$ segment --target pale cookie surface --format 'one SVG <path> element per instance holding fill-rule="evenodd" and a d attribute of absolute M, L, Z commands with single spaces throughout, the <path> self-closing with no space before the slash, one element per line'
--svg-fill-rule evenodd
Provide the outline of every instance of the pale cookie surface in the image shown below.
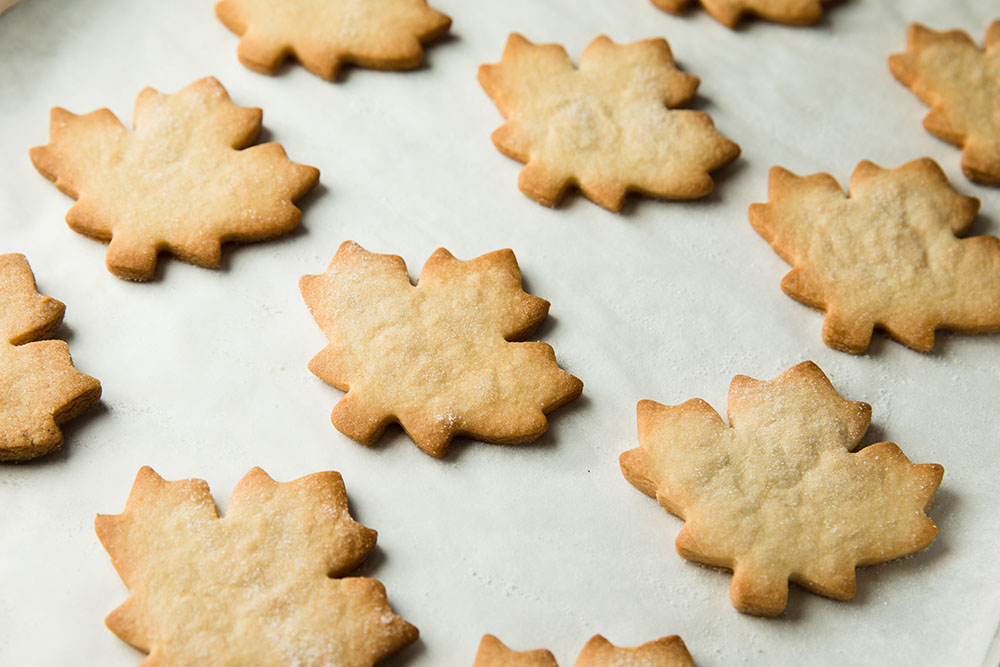
<path fill-rule="evenodd" d="M 251 70 L 274 75 L 287 57 L 294 56 L 309 72 L 328 80 L 335 79 L 342 63 L 349 63 L 370 68 L 388 70 L 411 69 L 419 66 L 423 58 L 422 44 L 447 34 L 451 22 L 449 17 L 428 7 L 426 0 L 221 0 L 215 7 L 216 15 L 228 28 L 241 37 L 238 48 L 239 61 Z"/>
<path fill-rule="evenodd" d="M 106 258 L 108 269 L 121 278 L 146 281 L 154 276 L 158 252 L 167 251 L 189 263 L 207 267 L 219 266 L 222 242 L 264 240 L 289 232 L 299 224 L 301 212 L 293 203 L 318 182 L 318 169 L 290 162 L 280 144 L 268 143 L 247 148 L 257 137 L 261 124 L 261 109 L 235 106 L 219 82 L 210 77 L 194 82 L 176 94 L 162 94 L 148 87 L 139 94 L 135 107 L 135 131 L 128 131 L 107 108 L 80 116 L 57 107 L 51 113 L 50 144 L 30 150 L 34 166 L 64 193 L 78 200 L 65 217 L 71 228 L 85 235 L 110 242 Z"/>
<path fill-rule="evenodd" d="M 967 178 L 984 184 L 1000 185 L 1000 20 L 996 20 L 988 28 L 982 50 L 966 32 L 957 30 L 938 32 L 919 24 L 912 24 L 907 31 L 907 52 L 892 55 L 889 60 L 891 71 L 899 81 L 913 90 L 914 94 L 932 108 L 923 122 L 925 128 L 937 137 L 962 148 L 962 168 Z"/>
<path fill-rule="evenodd" d="M 935 328 L 971 333 L 1000 330 L 1000 240 L 991 236 L 957 238 L 968 228 L 978 212 L 979 200 L 955 193 L 938 165 L 929 159 L 919 159 L 889 170 L 863 160 L 853 172 L 847 197 L 833 177 L 824 173 L 800 177 L 777 166 L 770 170 L 769 203 L 751 205 L 748 216 L 753 227 L 793 269 L 782 279 L 781 288 L 792 298 L 826 313 L 821 337 L 828 346 L 859 355 L 867 351 L 874 327 L 882 328 L 895 340 L 923 353 L 933 349 Z"/>
<path fill-rule="evenodd" d="M 200 665 L 238 666 L 275 665 L 366 667 L 417 639 L 417 630 L 390 610 L 382 584 L 369 578 L 340 578 L 360 565 L 375 546 L 376 533 L 350 518 L 343 481 L 337 472 L 319 472 L 288 483 L 277 483 L 256 467 L 234 489 L 225 518 L 220 518 L 206 482 L 196 479 L 166 482 L 147 466 L 139 471 L 122 515 L 98 515 L 94 528 L 132 596 L 105 619 L 110 630 L 131 645 L 150 654 L 143 664 L 163 666 Z"/>
<path fill-rule="evenodd" d="M 716 20 L 733 29 L 744 15 L 754 15 L 773 22 L 797 26 L 810 25 L 818 22 L 822 15 L 824 4 L 835 0 L 700 0 L 701 4 Z M 672 13 L 679 14 L 690 4 L 692 0 L 651 0 L 655 6 Z"/>
<path fill-rule="evenodd" d="M 458 260 L 441 248 L 426 262 L 417 285 L 411 284 L 404 261 L 399 256 L 372 254 L 353 242 L 343 243 L 325 274 L 303 277 L 300 286 L 305 302 L 331 343 L 310 362 L 309 369 L 327 383 L 348 393 L 333 410 L 332 422 L 343 434 L 367 445 L 375 442 L 388 424 L 398 422 L 418 447 L 433 456 L 443 457 L 454 435 L 466 435 L 486 442 L 517 443 L 537 439 L 547 428 L 546 414 L 581 395 L 582 382 L 558 368 L 552 347 L 542 342 L 522 342 L 548 314 L 549 302 L 523 292 L 517 262 L 511 250 L 496 251 L 469 261 Z"/>
<path fill-rule="evenodd" d="M 577 659 L 576 667 L 694 667 L 695 664 L 682 639 L 676 635 L 661 638 L 633 648 L 616 647 L 601 635 L 595 635 L 587 643 Z M 484 635 L 472 667 L 557 667 L 557 663 L 552 653 L 544 649 L 525 651 L 515 651 L 509 648 L 493 635 Z"/>
<path fill-rule="evenodd" d="M 717 132 L 710 117 L 701 111 L 674 109 L 692 101 L 700 80 L 676 69 L 669 46 L 662 38 L 620 45 L 601 35 L 585 49 L 577 69 L 561 45 L 532 43 L 517 33 L 510 35 L 499 64 L 480 66 L 478 79 L 507 122 L 492 134 L 493 143 L 504 154 L 525 164 L 517 184 L 524 194 L 547 207 L 559 204 L 569 186 L 577 186 L 585 196 L 606 209 L 620 211 L 627 191 L 668 199 L 692 199 L 708 194 L 714 185 L 709 173 L 736 159 L 740 147 Z"/>
<path fill-rule="evenodd" d="M 57 340 L 41 340 L 52 335 L 62 321 L 65 308 L 62 303 L 37 292 L 33 274 L 25 257 L 19 254 L 0 255 L 0 461 L 24 460 L 41 456 L 62 446 L 63 438 L 59 425 L 73 419 L 99 400 L 102 386 L 96 379 L 78 372 L 73 366 L 67 343 Z"/>
<path fill-rule="evenodd" d="M 941 480 L 944 468 L 935 464 L 912 464 L 895 444 L 883 441 L 855 452 L 871 421 L 871 406 L 841 398 L 821 370 L 813 362 L 803 362 L 770 382 L 737 375 L 730 384 L 728 426 L 710 405 L 698 398 L 673 407 L 646 400 L 637 404 L 639 447 L 624 453 L 619 460 L 625 479 L 686 522 L 674 543 L 679 554 L 692 561 L 734 571 L 729 594 L 734 607 L 742 612 L 766 616 L 780 615 L 786 607 L 789 580 L 815 593 L 838 599 L 851 599 L 855 593 L 855 566 L 880 563 L 921 551 L 934 540 L 938 527 L 924 514 Z"/>

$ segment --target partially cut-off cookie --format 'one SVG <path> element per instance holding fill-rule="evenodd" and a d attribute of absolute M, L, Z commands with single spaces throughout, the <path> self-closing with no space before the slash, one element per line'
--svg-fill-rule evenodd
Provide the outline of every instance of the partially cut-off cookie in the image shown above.
<path fill-rule="evenodd" d="M 524 164 L 517 183 L 523 194 L 546 206 L 556 206 L 570 187 L 578 187 L 584 196 L 613 212 L 621 209 L 627 191 L 665 199 L 691 199 L 707 195 L 715 186 L 709 174 L 739 156 L 739 146 L 721 135 L 708 115 L 699 111 L 676 109 L 692 100 L 700 80 L 676 69 L 669 46 L 664 39 L 650 39 L 622 46 L 602 35 L 587 46 L 576 69 L 562 46 L 555 44 L 533 44 L 517 33 L 510 35 L 499 64 L 480 66 L 478 79 L 507 122 L 491 135 L 498 151 Z"/>
<path fill-rule="evenodd" d="M 935 328 L 968 333 L 1000 331 L 1000 239 L 990 236 L 959 238 L 968 228 L 978 212 L 979 200 L 955 193 L 938 164 L 925 157 L 888 170 L 867 161 L 860 162 L 852 176 L 847 196 L 833 177 L 825 173 L 800 177 L 780 167 L 771 168 L 768 204 L 751 204 L 748 216 L 753 227 L 792 268 L 780 285 L 790 297 L 826 313 L 822 331 L 823 341 L 832 348 L 859 355 L 868 349 L 874 327 L 886 331 L 891 337 L 916 350 L 927 353 L 933 348 Z"/>
<path fill-rule="evenodd" d="M 988 185 L 1000 185 L 1000 19 L 989 25 L 982 50 L 967 33 L 957 30 L 938 32 L 919 24 L 912 24 L 907 31 L 907 52 L 892 55 L 889 60 L 890 69 L 899 81 L 910 88 L 923 101 L 931 107 L 930 113 L 924 118 L 923 125 L 930 133 L 962 149 L 962 170 L 969 179 Z"/>
<path fill-rule="evenodd" d="M 97 515 L 94 529 L 132 595 L 106 618 L 108 628 L 127 643 L 150 655 L 142 664 L 162 666 L 205 665 L 224 667 L 279 665 L 367 667 L 417 639 L 418 630 L 390 610 L 383 585 L 374 579 L 345 576 L 357 568 L 375 546 L 377 533 L 355 522 L 349 514 L 345 486 L 338 472 L 320 472 L 286 483 L 277 483 L 259 468 L 252 469 L 233 490 L 226 516 L 220 518 L 206 482 L 196 479 L 168 482 L 146 466 L 139 471 L 122 515 Z"/>
<path fill-rule="evenodd" d="M 309 72 L 328 80 L 334 80 L 342 64 L 347 63 L 378 70 L 402 70 L 417 68 L 423 60 L 422 45 L 447 34 L 451 21 L 448 16 L 430 8 L 425 0 L 221 0 L 215 7 L 217 17 L 232 31 L 241 37 L 238 48 L 239 61 L 247 68 L 265 74 L 275 74 L 287 57 L 295 57 Z"/>
<path fill-rule="evenodd" d="M 552 348 L 543 342 L 523 342 L 548 314 L 549 302 L 523 292 L 520 272 L 512 250 L 499 250 L 466 262 L 457 259 L 442 247 L 426 262 L 417 285 L 411 284 L 404 261 L 399 256 L 375 254 L 348 240 L 339 248 L 326 273 L 301 278 L 300 288 L 311 313 L 331 343 L 310 362 L 309 369 L 327 383 L 347 393 L 333 410 L 332 422 L 343 434 L 366 445 L 377 441 L 388 424 L 398 422 L 418 447 L 435 457 L 443 457 L 452 438 L 461 435 L 492 443 L 521 443 L 539 438 L 547 428 L 546 414 L 581 395 L 582 382 L 558 368 Z"/>
<path fill-rule="evenodd" d="M 539 649 L 519 651 L 511 649 L 494 635 L 488 634 L 483 636 L 473 663 L 472 667 L 559 667 L 554 655 L 546 649 Z"/>
<path fill-rule="evenodd" d="M 871 406 L 841 398 L 821 370 L 811 362 L 801 363 L 770 382 L 737 375 L 729 387 L 728 426 L 709 404 L 696 398 L 674 407 L 644 400 L 637 405 L 639 447 L 621 454 L 620 465 L 626 480 L 686 522 L 674 543 L 679 554 L 690 561 L 734 571 L 729 592 L 733 606 L 741 612 L 764 616 L 779 616 L 786 608 L 789 580 L 821 595 L 845 601 L 855 595 L 855 566 L 876 564 L 909 555 L 928 547 L 938 530 L 925 513 L 942 479 L 943 467 L 935 464 L 912 464 L 895 444 L 882 441 L 855 452 L 871 421 Z"/>
<path fill-rule="evenodd" d="M 96 379 L 78 372 L 73 366 L 67 343 L 59 340 L 43 340 L 53 335 L 62 321 L 65 307 L 60 301 L 38 294 L 33 274 L 25 257 L 19 254 L 0 255 L 0 461 L 19 461 L 41 456 L 59 448 L 64 440 L 59 425 L 78 416 L 100 399 L 102 386 Z"/>
<path fill-rule="evenodd" d="M 735 28 L 743 15 L 753 15 L 773 22 L 795 26 L 805 26 L 814 24 L 822 18 L 823 6 L 838 0 L 699 0 L 701 4 L 716 20 L 730 28 Z M 655 6 L 673 14 L 681 14 L 693 0 L 651 0 Z"/>
<path fill-rule="evenodd" d="M 633 648 L 616 647 L 601 635 L 595 635 L 587 643 L 577 659 L 576 667 L 696 667 L 682 639 L 676 635 L 661 638 Z M 557 662 L 550 651 L 543 649 L 524 651 L 516 651 L 509 648 L 493 635 L 484 635 L 472 667 L 557 667 Z"/>
<path fill-rule="evenodd" d="M 301 212 L 293 203 L 318 183 L 318 169 L 290 162 L 279 143 L 251 146 L 260 131 L 262 110 L 235 106 L 218 80 L 208 76 L 169 96 L 146 87 L 138 96 L 135 107 L 135 129 L 129 132 L 107 108 L 79 116 L 57 107 L 51 111 L 50 144 L 32 149 L 30 155 L 35 167 L 64 193 L 78 200 L 65 217 L 71 229 L 110 243 L 106 258 L 109 271 L 122 278 L 146 281 L 154 276 L 158 254 L 166 251 L 189 263 L 214 268 L 220 264 L 222 243 L 266 240 L 289 232 L 299 224 Z"/>

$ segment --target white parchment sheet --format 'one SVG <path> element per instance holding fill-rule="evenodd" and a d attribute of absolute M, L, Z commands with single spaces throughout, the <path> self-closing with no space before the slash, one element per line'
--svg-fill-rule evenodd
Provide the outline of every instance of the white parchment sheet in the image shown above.
<path fill-rule="evenodd" d="M 143 657 L 103 628 L 103 618 L 128 596 L 91 527 L 96 513 L 120 513 L 138 467 L 148 464 L 168 479 L 207 479 L 221 507 L 239 478 L 256 464 L 282 482 L 328 468 L 343 473 L 355 518 L 379 532 L 379 546 L 363 571 L 385 583 L 393 609 L 420 628 L 421 639 L 387 665 L 470 665 L 482 634 L 492 632 L 517 649 L 549 647 L 566 666 L 595 632 L 622 646 L 680 633 L 700 665 L 983 665 L 1000 621 L 1000 518 L 998 433 L 1000 335 L 940 335 L 933 353 L 922 355 L 877 335 L 868 355 L 855 358 L 820 343 L 821 315 L 783 296 L 778 285 L 788 267 L 747 224 L 747 206 L 766 199 L 768 168 L 778 164 L 800 174 L 828 171 L 843 184 L 862 158 L 890 167 L 927 155 L 941 163 L 956 190 L 983 200 L 973 233 L 1000 234 L 1000 189 L 977 186 L 960 175 L 958 150 L 930 136 L 919 124 L 928 109 L 890 75 L 886 57 L 904 48 L 907 23 L 968 30 L 979 43 L 1000 6 L 983 0 L 848 0 L 829 9 L 819 26 L 802 30 L 750 20 L 731 32 L 698 8 L 679 18 L 659 11 L 647 0 L 434 0 L 454 20 L 452 36 L 429 48 L 425 68 L 403 74 L 348 69 L 337 83 L 327 83 L 293 64 L 273 78 L 248 71 L 236 59 L 237 38 L 214 18 L 211 0 L 24 0 L 0 16 L 0 251 L 27 254 L 42 291 L 67 303 L 64 337 L 80 370 L 102 380 L 102 403 L 66 428 L 63 451 L 28 464 L 0 466 L 0 665 L 137 665 Z M 792 589 L 786 616 L 770 620 L 740 615 L 728 603 L 729 576 L 681 560 L 672 543 L 682 524 L 626 482 L 618 469 L 618 454 L 635 446 L 635 403 L 646 398 L 673 404 L 698 395 L 724 414 L 729 380 L 738 373 L 769 379 L 806 358 L 819 363 L 843 396 L 873 405 L 873 426 L 865 441 L 892 440 L 915 462 L 940 462 L 947 471 L 931 512 L 941 532 L 929 550 L 904 561 L 858 571 L 858 597 L 844 604 Z M 547 435 L 529 446 L 497 446 L 460 440 L 442 462 L 424 454 L 396 429 L 370 449 L 339 435 L 328 416 L 341 394 L 308 373 L 306 362 L 327 343 L 297 292 L 299 275 L 322 272 L 342 240 L 405 257 L 413 276 L 439 245 L 466 259 L 500 248 L 514 248 L 529 291 L 552 302 L 551 315 L 536 336 L 552 344 L 562 367 L 585 381 L 584 397 L 553 414 Z M 103 266 L 106 246 L 70 231 L 63 220 L 71 202 L 33 169 L 27 150 L 48 141 L 48 109 L 56 104 L 79 114 L 107 106 L 131 127 L 134 97 L 145 85 L 170 93 L 205 75 L 218 76 L 237 104 L 264 108 L 265 139 L 281 142 L 293 160 L 321 168 L 321 186 L 304 200 L 303 229 L 277 241 L 226 249 L 221 270 L 205 270 L 164 256 L 156 281 L 137 285 L 114 278 Z M 497 61 L 512 30 L 540 42 L 560 42 L 576 60 L 588 42 L 603 32 L 619 42 L 666 36 L 681 67 L 703 81 L 695 104 L 743 148 L 741 158 L 718 173 L 715 193 L 688 204 L 631 199 L 622 214 L 612 214 L 574 194 L 556 210 L 539 206 L 516 190 L 519 164 L 497 153 L 488 136 L 503 120 L 475 79 L 479 64 Z"/>

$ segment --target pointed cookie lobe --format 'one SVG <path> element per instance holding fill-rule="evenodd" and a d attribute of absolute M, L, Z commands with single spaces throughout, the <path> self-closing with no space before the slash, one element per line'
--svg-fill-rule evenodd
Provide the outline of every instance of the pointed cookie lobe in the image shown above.
<path fill-rule="evenodd" d="M 522 291 L 520 270 L 511 250 L 496 251 L 469 261 L 458 260 L 446 250 L 438 249 L 425 264 L 417 285 L 412 285 L 401 257 L 371 253 L 352 242 L 343 243 L 325 274 L 302 277 L 300 285 L 305 302 L 331 343 L 310 362 L 309 369 L 330 385 L 348 393 L 333 410 L 332 423 L 344 434 L 367 445 L 376 441 L 388 424 L 398 422 L 419 447 L 433 456 L 443 456 L 453 435 L 465 435 L 488 442 L 515 443 L 536 439 L 547 429 L 546 414 L 581 395 L 582 382 L 558 368 L 551 346 L 538 342 L 522 342 L 546 316 L 549 303 Z"/>
<path fill-rule="evenodd" d="M 368 68 L 387 70 L 411 69 L 419 66 L 423 58 L 422 45 L 446 34 L 451 22 L 448 16 L 430 8 L 425 0 L 221 0 L 215 7 L 216 15 L 228 28 L 241 37 L 238 48 L 239 61 L 249 69 L 266 74 L 275 74 L 287 57 L 294 57 L 309 71 L 327 80 L 334 80 L 342 63 L 349 63 Z"/>
<path fill-rule="evenodd" d="M 373 550 L 377 533 L 353 521 L 348 512 L 346 492 L 338 472 L 317 473 L 288 483 L 276 483 L 260 469 L 252 469 L 233 491 L 227 516 L 220 519 L 206 483 L 201 480 L 165 481 L 149 468 L 140 469 L 123 514 L 97 516 L 96 531 L 132 596 L 106 618 L 109 629 L 129 644 L 151 655 L 146 661 L 159 665 L 225 665 L 274 664 L 368 666 L 417 639 L 417 630 L 391 611 L 382 585 L 374 579 L 345 577 Z"/>
<path fill-rule="evenodd" d="M 689 560 L 734 571 L 730 589 L 733 606 L 742 612 L 766 616 L 780 615 L 786 606 L 789 580 L 828 598 L 849 599 L 855 595 L 855 566 L 880 563 L 921 551 L 933 541 L 938 529 L 925 513 L 944 473 L 938 464 L 912 464 L 894 443 L 880 442 L 854 453 L 872 418 L 870 405 L 841 399 L 817 365 L 805 361 L 770 382 L 737 375 L 729 389 L 729 425 L 700 398 L 672 407 L 645 400 L 638 405 L 639 447 L 624 453 L 619 461 L 626 480 L 686 522 L 675 543 L 678 553 Z"/>
<path fill-rule="evenodd" d="M 43 339 L 52 335 L 62 321 L 65 308 L 63 303 L 37 293 L 34 277 L 25 257 L 19 254 L 0 255 L 0 461 L 24 460 L 41 456 L 60 447 L 63 440 L 60 425 L 78 416 L 100 399 L 101 385 L 96 379 L 78 372 L 73 366 L 67 344 L 63 341 Z"/>
<path fill-rule="evenodd" d="M 957 30 L 937 32 L 920 24 L 912 24 L 907 31 L 907 51 L 891 55 L 889 60 L 890 70 L 899 81 L 913 90 L 914 94 L 932 108 L 924 120 L 924 127 L 935 136 L 962 148 L 962 170 L 968 178 L 983 184 L 1000 185 L 1000 20 L 996 20 L 988 28 L 983 48 L 979 47 L 967 33 Z"/>
<path fill-rule="evenodd" d="M 744 15 L 754 15 L 773 22 L 796 26 L 810 25 L 819 21 L 822 15 L 824 2 L 831 2 L 835 0 L 700 0 L 701 4 L 716 20 L 733 29 Z M 690 4 L 692 0 L 651 0 L 655 6 L 672 13 L 679 14 Z"/>
<path fill-rule="evenodd" d="M 127 130 L 107 108 L 79 116 L 57 107 L 52 110 L 50 144 L 32 149 L 30 155 L 36 168 L 66 194 L 78 200 L 65 217 L 70 227 L 87 236 L 110 242 L 106 258 L 109 271 L 125 279 L 148 280 L 154 276 L 158 253 L 166 251 L 189 263 L 209 267 L 219 266 L 222 243 L 257 241 L 287 233 L 298 225 L 302 212 L 293 204 L 318 182 L 318 170 L 289 161 L 279 143 L 250 146 L 260 130 L 261 110 L 232 105 L 224 88 L 212 77 L 199 80 L 171 96 L 147 88 L 140 93 L 135 104 L 135 131 Z"/>
<path fill-rule="evenodd" d="M 922 352 L 933 349 L 935 328 L 972 333 L 1000 330 L 1000 239 L 987 236 L 958 239 L 975 217 L 980 201 L 954 192 L 940 168 L 930 159 L 920 159 L 889 170 L 864 160 L 854 171 L 847 196 L 830 174 L 800 177 L 777 166 L 771 169 L 768 204 L 752 204 L 748 214 L 753 227 L 792 268 L 781 283 L 782 289 L 793 298 L 826 313 L 822 334 L 826 345 L 858 355 L 867 351 L 874 328 L 880 328 L 905 345 Z"/>
<path fill-rule="evenodd" d="M 664 39 L 653 39 L 620 46 L 604 36 L 597 37 L 585 50 L 576 69 L 563 48 L 554 44 L 535 45 L 517 33 L 510 36 L 499 64 L 480 66 L 478 79 L 507 122 L 492 134 L 493 142 L 503 154 L 526 164 L 517 183 L 524 194 L 544 205 L 557 205 L 569 187 L 576 186 L 588 198 L 609 210 L 620 211 L 627 191 L 668 199 L 693 199 L 709 193 L 714 185 L 709 173 L 736 159 L 740 148 L 717 131 L 710 117 L 703 112 L 675 109 L 693 99 L 699 80 L 676 69 L 669 46 Z"/>

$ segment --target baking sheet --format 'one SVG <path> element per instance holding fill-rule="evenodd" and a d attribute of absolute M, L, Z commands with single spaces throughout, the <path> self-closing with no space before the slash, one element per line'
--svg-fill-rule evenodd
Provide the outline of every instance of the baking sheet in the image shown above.
<path fill-rule="evenodd" d="M 822 315 L 785 298 L 777 284 L 788 268 L 749 227 L 747 204 L 766 199 L 767 169 L 776 163 L 799 173 L 829 171 L 843 184 L 861 158 L 891 167 L 924 155 L 938 160 L 960 192 L 983 199 L 974 233 L 1000 234 L 1000 191 L 972 184 L 960 175 L 959 151 L 928 135 L 919 124 L 928 109 L 890 75 L 885 59 L 903 48 L 908 22 L 966 29 L 980 42 L 996 7 L 981 1 L 850 0 L 830 8 L 818 28 L 794 29 L 752 20 L 731 32 L 697 9 L 680 19 L 657 10 L 646 0 L 434 1 L 455 20 L 451 37 L 428 49 L 427 67 L 405 74 L 349 69 L 332 85 L 293 65 L 271 78 L 244 69 L 235 58 L 237 39 L 214 18 L 210 1 L 25 0 L 0 17 L 0 252 L 25 252 L 44 292 L 68 304 L 64 328 L 77 368 L 102 380 L 103 402 L 66 428 L 66 448 L 39 461 L 0 467 L 0 665 L 137 664 L 143 657 L 104 629 L 102 620 L 127 594 L 91 529 L 94 514 L 121 512 L 137 468 L 149 464 L 167 479 L 206 478 L 221 507 L 240 476 L 257 464 L 280 481 L 331 468 L 343 473 L 356 519 L 379 531 L 379 545 L 364 572 L 385 582 L 394 610 L 420 628 L 421 640 L 387 665 L 471 664 L 481 634 L 492 632 L 517 649 L 548 647 L 566 665 L 598 631 L 620 646 L 680 633 L 700 665 L 983 665 L 1000 619 L 1000 547 L 996 418 L 1000 395 L 1000 335 L 940 335 L 933 354 L 921 355 L 878 336 L 866 356 L 854 357 L 825 348 L 819 338 Z M 858 571 L 858 597 L 838 603 L 793 588 L 784 618 L 768 620 L 739 615 L 728 604 L 729 576 L 685 562 L 671 545 L 682 524 L 622 479 L 616 457 L 635 445 L 635 402 L 643 397 L 674 404 L 698 395 L 723 412 L 729 379 L 738 373 L 769 379 L 805 358 L 818 362 L 844 397 L 871 402 L 875 416 L 867 442 L 892 439 L 915 461 L 943 463 L 947 473 L 931 512 L 941 534 L 927 551 L 904 561 Z M 305 363 L 326 344 L 298 294 L 297 277 L 324 270 L 340 241 L 404 256 L 414 276 L 438 245 L 465 259 L 502 247 L 514 248 L 530 291 L 552 302 L 551 317 L 536 335 L 554 346 L 561 366 L 585 381 L 584 397 L 553 414 L 549 432 L 534 444 L 507 447 L 458 440 L 444 462 L 425 456 L 396 430 L 368 449 L 338 434 L 327 419 L 340 394 L 308 373 Z M 205 270 L 163 257 L 155 282 L 122 282 L 104 269 L 105 246 L 71 232 L 62 220 L 72 202 L 33 170 L 26 151 L 47 141 L 48 109 L 57 104 L 80 114 L 107 105 L 129 126 L 135 94 L 147 85 L 170 93 L 209 73 L 220 78 L 237 104 L 264 108 L 265 139 L 281 142 L 294 160 L 320 167 L 322 185 L 304 201 L 304 228 L 278 241 L 226 249 L 221 271 Z M 715 193 L 692 203 L 666 203 L 636 198 L 617 216 L 573 195 L 558 209 L 543 208 L 517 192 L 518 164 L 497 153 L 488 136 L 503 120 L 475 81 L 478 64 L 497 61 L 509 32 L 564 44 L 574 59 L 598 33 L 622 42 L 664 35 L 682 68 L 703 80 L 695 106 L 711 114 L 721 132 L 742 145 L 740 160 L 718 173 Z"/>

